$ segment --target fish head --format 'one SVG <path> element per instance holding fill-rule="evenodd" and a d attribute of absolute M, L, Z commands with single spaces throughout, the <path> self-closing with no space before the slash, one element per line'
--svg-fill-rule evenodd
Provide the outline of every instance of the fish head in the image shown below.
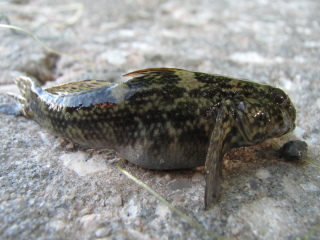
<path fill-rule="evenodd" d="M 236 110 L 234 113 L 234 117 L 244 138 L 248 144 L 255 144 L 263 141 L 266 139 L 279 137 L 290 132 L 295 128 L 296 112 L 294 105 L 286 93 L 280 89 L 267 85 L 257 85 L 253 90 L 243 93 L 239 101 L 236 101 Z"/>

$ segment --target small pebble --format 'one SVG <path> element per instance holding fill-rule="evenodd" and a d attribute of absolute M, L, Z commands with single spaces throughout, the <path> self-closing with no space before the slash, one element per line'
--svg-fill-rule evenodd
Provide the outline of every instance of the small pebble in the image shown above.
<path fill-rule="evenodd" d="M 280 150 L 280 157 L 282 157 L 286 159 L 287 161 L 298 160 L 306 156 L 307 152 L 307 143 L 303 141 L 299 140 L 293 140 L 295 141 L 290 141 L 284 144 L 282 148 Z"/>
<path fill-rule="evenodd" d="M 111 227 L 107 226 L 108 227 L 99 228 L 99 229 L 95 231 L 95 236 L 99 238 L 107 237 L 108 236 L 111 234 Z"/>

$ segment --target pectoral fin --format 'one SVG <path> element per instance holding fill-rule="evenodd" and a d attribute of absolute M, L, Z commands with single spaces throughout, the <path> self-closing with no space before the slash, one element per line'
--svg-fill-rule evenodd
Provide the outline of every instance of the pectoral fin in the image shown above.
<path fill-rule="evenodd" d="M 232 115 L 228 109 L 229 107 L 225 105 L 220 109 L 217 117 L 215 126 L 213 130 L 210 138 L 210 142 L 207 154 L 205 166 L 206 177 L 205 198 L 205 209 L 209 208 L 210 205 L 217 201 L 219 193 L 220 185 L 223 179 L 222 172 L 222 163 L 223 157 L 226 152 L 230 148 L 231 130 L 234 124 L 234 120 Z"/>

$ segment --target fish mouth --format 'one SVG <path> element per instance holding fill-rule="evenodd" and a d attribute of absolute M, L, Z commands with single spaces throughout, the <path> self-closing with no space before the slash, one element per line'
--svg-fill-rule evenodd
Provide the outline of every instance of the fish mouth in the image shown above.
<path fill-rule="evenodd" d="M 284 135 L 294 130 L 296 125 L 295 124 L 295 123 L 288 125 L 286 129 L 284 131 L 282 135 Z"/>
<path fill-rule="evenodd" d="M 286 109 L 282 111 L 283 117 L 284 127 L 283 125 L 282 135 L 286 134 L 294 130 L 296 125 L 295 122 L 296 117 L 295 110 L 293 106 L 292 106 L 288 109 Z"/>

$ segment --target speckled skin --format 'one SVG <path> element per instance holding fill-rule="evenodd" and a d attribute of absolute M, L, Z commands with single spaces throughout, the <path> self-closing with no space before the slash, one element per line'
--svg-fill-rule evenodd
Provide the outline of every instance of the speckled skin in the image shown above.
<path fill-rule="evenodd" d="M 97 149 L 113 148 L 127 160 L 140 166 L 151 169 L 173 169 L 198 167 L 205 164 L 206 174 L 206 193 L 205 200 L 206 206 L 214 201 L 219 191 L 219 187 L 222 177 L 222 159 L 224 154 L 232 148 L 257 144 L 269 138 L 278 137 L 294 129 L 296 116 L 295 109 L 290 100 L 282 90 L 269 86 L 227 77 L 177 69 L 161 68 L 156 68 L 137 71 L 126 75 L 135 77 L 125 83 L 117 84 L 110 84 L 104 81 L 95 81 L 91 80 L 72 83 L 44 90 L 35 84 L 29 77 L 19 77 L 16 81 L 22 93 L 22 111 L 25 116 L 32 118 L 55 134 L 85 147 Z"/>

